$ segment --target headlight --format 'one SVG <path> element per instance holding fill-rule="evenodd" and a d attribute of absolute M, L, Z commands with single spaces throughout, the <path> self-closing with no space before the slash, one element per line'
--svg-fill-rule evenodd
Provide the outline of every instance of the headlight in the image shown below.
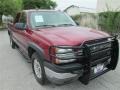
<path fill-rule="evenodd" d="M 61 54 L 65 53 L 72 52 L 72 49 L 68 49 L 56 48 L 56 53 L 60 54 L 61 52 Z"/>
<path fill-rule="evenodd" d="M 65 48 L 67 49 L 60 48 L 56 48 L 56 64 L 67 63 L 68 63 L 76 61 L 75 56 L 75 54 L 73 50 L 71 49 L 69 49 Z"/>

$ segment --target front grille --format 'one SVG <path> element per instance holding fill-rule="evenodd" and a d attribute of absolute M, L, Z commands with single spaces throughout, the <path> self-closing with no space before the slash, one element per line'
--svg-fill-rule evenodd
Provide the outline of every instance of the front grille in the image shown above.
<path fill-rule="evenodd" d="M 97 42 L 97 44 L 94 40 L 91 44 L 91 42 L 86 44 L 89 49 L 90 49 L 91 57 L 91 61 L 93 61 L 104 58 L 109 56 L 110 58 L 111 54 L 111 41 L 108 41 L 108 39 L 103 39 L 105 40 L 100 40 L 100 43 L 98 39 Z M 94 42 L 94 43 L 93 44 L 93 42 Z"/>

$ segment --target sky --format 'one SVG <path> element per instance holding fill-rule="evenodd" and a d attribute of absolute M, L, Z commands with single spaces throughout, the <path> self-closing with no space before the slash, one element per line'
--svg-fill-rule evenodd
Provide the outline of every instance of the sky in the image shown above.
<path fill-rule="evenodd" d="M 97 0 L 54 0 L 52 1 L 56 1 L 56 2 L 58 6 L 55 8 L 58 10 L 63 10 L 70 6 L 71 5 L 75 5 L 81 7 L 89 8 L 96 9 L 97 4 Z"/>

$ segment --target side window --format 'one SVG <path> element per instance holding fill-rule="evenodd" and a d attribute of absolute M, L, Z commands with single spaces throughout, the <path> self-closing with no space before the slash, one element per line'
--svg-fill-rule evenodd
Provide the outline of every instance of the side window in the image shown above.
<path fill-rule="evenodd" d="M 19 22 L 21 23 L 25 23 L 26 25 L 26 14 L 25 13 L 21 13 L 20 19 Z"/>
<path fill-rule="evenodd" d="M 19 22 L 20 17 L 21 13 L 18 13 L 15 18 L 14 20 L 14 24 L 18 22 Z"/>
<path fill-rule="evenodd" d="M 23 26 L 22 27 L 26 28 L 26 14 L 25 13 L 21 13 L 20 20 L 19 18 L 19 23 L 23 23 Z"/>

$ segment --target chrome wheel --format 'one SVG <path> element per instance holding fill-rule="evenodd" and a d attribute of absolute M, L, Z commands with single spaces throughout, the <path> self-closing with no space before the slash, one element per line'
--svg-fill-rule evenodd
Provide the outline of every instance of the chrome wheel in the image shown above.
<path fill-rule="evenodd" d="M 41 68 L 40 64 L 37 59 L 34 59 L 34 70 L 37 77 L 39 78 L 43 77 L 41 75 Z"/>
<path fill-rule="evenodd" d="M 41 57 L 38 53 L 34 52 L 36 53 L 33 53 L 31 60 L 32 58 L 32 65 L 33 73 L 35 77 L 35 78 L 38 82 L 39 83 L 42 85 L 44 85 L 46 82 L 46 77 L 44 68 L 43 59 L 41 59 L 42 55 Z"/>

